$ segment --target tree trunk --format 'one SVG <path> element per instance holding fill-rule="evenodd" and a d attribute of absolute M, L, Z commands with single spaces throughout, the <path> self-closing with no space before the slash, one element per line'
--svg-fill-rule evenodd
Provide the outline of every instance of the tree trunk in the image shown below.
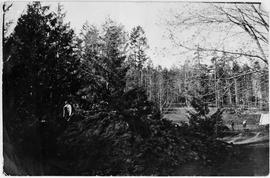
<path fill-rule="evenodd" d="M 5 21 L 5 5 L 4 3 L 2 7 L 3 9 L 2 22 L 2 48 L 4 45 L 4 35 Z"/>
<path fill-rule="evenodd" d="M 239 104 L 238 90 L 237 82 L 237 78 L 234 78 L 235 94 L 235 105 L 238 106 Z"/>
<path fill-rule="evenodd" d="M 228 93 L 228 103 L 231 107 L 232 103 L 232 99 L 231 90 L 230 84 L 226 79 L 226 85 L 229 86 Z"/>
<path fill-rule="evenodd" d="M 216 64 L 216 60 L 215 63 L 215 97 L 216 107 L 219 108 L 219 97 L 218 84 L 217 75 Z"/>

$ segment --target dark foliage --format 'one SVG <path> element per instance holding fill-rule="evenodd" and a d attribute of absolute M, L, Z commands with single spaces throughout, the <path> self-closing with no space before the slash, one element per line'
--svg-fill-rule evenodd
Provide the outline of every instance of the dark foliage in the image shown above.
<path fill-rule="evenodd" d="M 170 121 L 161 118 L 156 108 L 146 100 L 146 95 L 141 88 L 137 88 L 125 93 L 118 101 L 123 101 L 116 110 L 101 112 L 87 116 L 79 122 L 73 122 L 58 140 L 60 147 L 61 155 L 61 159 L 71 162 L 72 171 L 64 174 L 85 175 L 174 175 L 177 168 L 186 163 L 193 161 L 200 161 L 204 164 L 209 166 L 218 161 L 217 156 L 221 159 L 228 155 L 230 151 L 230 146 L 220 141 L 215 140 L 213 137 L 207 137 L 206 134 L 210 136 L 210 132 L 205 131 L 211 127 L 212 122 L 199 122 L 199 125 L 192 124 L 188 125 L 177 126 Z M 218 114 L 211 116 L 211 118 L 216 120 L 220 119 Z M 200 128 L 197 132 L 193 130 Z"/>
<path fill-rule="evenodd" d="M 175 136 L 176 130 L 175 126 L 170 122 L 165 120 L 155 120 L 159 114 L 157 110 L 146 99 L 146 95 L 142 89 L 134 89 L 125 93 L 119 100 L 123 102 L 117 109 L 86 116 L 83 120 L 71 124 L 59 139 L 59 144 L 62 145 L 62 153 L 63 159 L 68 158 L 72 163 L 73 173 L 79 175 L 146 175 L 168 173 L 167 171 L 177 164 L 177 158 L 182 154 L 177 154 L 177 148 L 169 144 L 173 141 L 175 146 L 179 141 Z"/>
<path fill-rule="evenodd" d="M 35 2 L 28 5 L 26 13 L 22 14 L 13 32 L 8 39 L 4 46 L 6 52 L 4 56 L 10 59 L 4 64 L 3 83 L 4 119 L 4 126 L 7 130 L 10 140 L 19 152 L 32 155 L 38 155 L 42 152 L 41 148 L 49 146 L 53 150 L 56 135 L 58 130 L 57 126 L 60 122 L 59 116 L 61 116 L 63 102 L 78 90 L 79 84 L 77 78 L 77 74 L 78 60 L 74 52 L 74 47 L 73 43 L 74 33 L 67 24 L 62 23 L 63 14 L 60 9 L 57 13 L 49 11 L 49 6 L 41 6 L 40 2 Z"/>
<path fill-rule="evenodd" d="M 176 169 L 189 162 L 196 161 L 209 165 L 223 156 L 227 155 L 229 148 L 225 143 L 216 140 L 215 136 L 218 130 L 223 127 L 221 117 L 222 111 L 218 110 L 215 114 L 208 116 L 209 110 L 200 100 L 194 99 L 192 104 L 196 112 L 190 114 L 190 124 L 185 124 L 178 126 L 170 121 L 163 119 L 157 106 L 148 100 L 145 90 L 136 86 L 126 92 L 126 73 L 128 69 L 125 64 L 126 55 L 119 49 L 125 44 L 123 28 L 111 22 L 106 23 L 103 30 L 104 36 L 95 35 L 103 41 L 97 51 L 89 51 L 94 46 L 84 49 L 85 53 L 75 52 L 74 35 L 72 30 L 67 25 L 62 23 L 63 14 L 50 12 L 48 6 L 42 6 L 38 1 L 28 5 L 27 13 L 21 16 L 7 46 L 10 52 L 10 61 L 4 67 L 4 127 L 6 131 L 4 137 L 4 144 L 13 143 L 16 153 L 42 162 L 44 174 L 75 175 L 174 175 Z M 63 101 L 68 98 L 73 102 L 75 111 L 69 122 L 64 121 L 61 115 Z M 52 169 L 45 169 L 45 165 L 53 162 L 57 166 Z M 21 169 L 28 170 L 26 165 L 22 165 Z M 38 175 L 42 172 L 36 172 L 31 174 Z M 79 61 L 77 55 L 82 57 Z M 12 140 L 7 140 L 9 135 Z"/>
<path fill-rule="evenodd" d="M 222 117 L 223 110 L 219 109 L 217 109 L 217 111 L 211 115 L 209 115 L 209 109 L 206 103 L 205 103 L 201 100 L 197 98 L 193 98 L 191 102 L 191 104 L 195 111 L 190 111 L 188 112 L 189 116 L 188 115 L 189 121 L 190 129 L 196 134 L 203 137 L 218 137 L 223 131 L 228 130 L 228 129 L 223 122 Z"/>

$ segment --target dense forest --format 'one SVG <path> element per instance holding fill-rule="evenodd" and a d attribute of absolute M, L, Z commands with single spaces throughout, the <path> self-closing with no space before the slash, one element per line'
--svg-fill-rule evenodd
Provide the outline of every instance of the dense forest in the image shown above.
<path fill-rule="evenodd" d="M 146 52 L 149 47 L 147 43 L 147 36 L 141 26 L 134 27 L 130 32 L 125 31 L 125 27 L 110 19 L 106 19 L 101 27 L 85 23 L 82 28 L 80 34 L 75 34 L 69 23 L 65 23 L 63 10 L 60 4 L 56 12 L 52 11 L 49 6 L 44 6 L 39 2 L 29 3 L 26 12 L 21 15 L 14 29 L 9 36 L 3 33 L 3 116 L 4 172 L 10 175 L 175 175 L 175 169 L 187 163 L 198 161 L 203 165 L 210 166 L 220 161 L 225 157 L 233 156 L 232 146 L 217 139 L 222 133 L 216 132 L 227 129 L 222 120 L 222 106 L 244 105 L 265 108 L 268 100 L 268 69 L 258 63 L 241 65 L 231 56 L 225 54 L 221 56 L 213 55 L 211 64 L 204 64 L 200 62 L 200 49 L 195 53 L 194 57 L 181 66 L 176 66 L 170 69 L 154 66 Z M 189 113 L 189 124 L 185 123 L 178 125 L 162 117 L 162 109 L 173 103 L 181 103 L 186 106 L 192 106 L 195 110 Z M 62 109 L 65 101 L 70 102 L 74 110 L 71 120 L 67 123 L 62 117 Z M 214 114 L 209 115 L 208 104 L 214 104 L 220 108 Z M 8 28 L 7 21 L 3 27 Z"/>
<path fill-rule="evenodd" d="M 179 67 L 175 67 L 168 69 L 160 67 L 154 68 L 150 64 L 143 69 L 143 75 L 142 79 L 143 86 L 147 91 L 148 98 L 153 101 L 159 104 L 160 111 L 162 108 L 177 104 L 181 106 L 189 106 L 190 97 L 199 97 L 205 102 L 214 107 L 223 107 L 238 108 L 236 107 L 252 108 L 252 107 L 266 110 L 269 108 L 268 103 L 269 90 L 268 75 L 268 66 L 260 67 L 260 63 L 256 62 L 250 66 L 247 64 L 241 65 L 236 61 L 224 54 L 224 56 L 218 57 L 213 57 L 213 64 L 209 65 L 199 63 L 196 58 L 191 62 L 186 60 L 185 64 Z"/>

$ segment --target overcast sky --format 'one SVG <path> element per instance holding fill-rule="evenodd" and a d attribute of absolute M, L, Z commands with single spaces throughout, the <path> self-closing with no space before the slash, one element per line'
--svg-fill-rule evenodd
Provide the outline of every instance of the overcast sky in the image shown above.
<path fill-rule="evenodd" d="M 179 54 L 179 48 L 174 48 L 171 42 L 168 38 L 168 31 L 166 30 L 167 26 L 164 24 L 164 20 L 170 18 L 170 12 L 175 11 L 180 12 L 186 8 L 187 3 L 181 2 L 109 2 L 60 2 L 64 6 L 64 10 L 66 13 L 66 22 L 70 22 L 71 26 L 78 34 L 83 24 L 87 21 L 91 24 L 99 26 L 104 23 L 106 18 L 109 17 L 125 26 L 126 31 L 130 32 L 132 28 L 138 25 L 142 26 L 146 33 L 148 40 L 149 47 L 148 54 L 155 66 L 160 65 L 166 67 L 170 67 L 173 65 L 183 64 L 184 60 L 194 57 L 193 52 L 186 54 Z M 16 1 L 13 5 L 6 17 L 11 20 L 16 21 L 21 14 L 26 11 L 26 6 L 28 2 L 20 2 Z M 57 2 L 46 2 L 46 5 L 51 5 L 51 10 L 56 10 Z M 198 3 L 192 3 L 191 7 L 201 8 L 206 4 Z M 245 42 L 247 38 L 245 40 L 231 41 L 230 47 L 241 42 Z M 181 40 L 186 35 L 176 35 Z M 214 37 L 218 37 L 220 33 L 216 33 Z M 212 34 L 205 37 L 213 37 L 213 32 Z"/>
<path fill-rule="evenodd" d="M 108 2 L 60 2 L 64 7 L 64 11 L 66 12 L 66 16 L 65 20 L 70 22 L 71 26 L 78 34 L 83 24 L 87 21 L 91 24 L 94 24 L 98 26 L 104 23 L 105 19 L 109 17 L 125 26 L 126 31 L 130 32 L 132 28 L 138 25 L 142 26 L 145 31 L 150 49 L 148 50 L 148 54 L 152 60 L 155 65 L 160 65 L 168 67 L 181 62 L 178 57 L 168 50 L 172 48 L 170 41 L 166 38 L 164 36 L 166 32 L 166 27 L 162 24 L 165 14 L 172 9 L 181 8 L 184 3 L 179 2 L 175 3 L 155 2 Z M 7 18 L 15 21 L 22 13 L 26 11 L 27 2 L 15 2 L 10 10 L 7 15 Z M 56 9 L 57 4 L 55 1 L 50 3 L 45 3 L 51 5 L 51 9 Z"/>

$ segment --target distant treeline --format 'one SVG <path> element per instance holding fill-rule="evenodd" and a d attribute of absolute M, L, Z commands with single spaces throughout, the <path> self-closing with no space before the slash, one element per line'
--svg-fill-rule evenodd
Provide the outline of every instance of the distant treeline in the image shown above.
<path fill-rule="evenodd" d="M 204 102 L 208 103 L 213 106 L 224 107 L 255 107 L 261 109 L 267 109 L 268 107 L 269 90 L 268 71 L 268 66 L 261 67 L 258 61 L 251 65 L 246 64 L 241 65 L 235 60 L 231 60 L 231 58 L 225 55 L 221 57 L 217 57 L 213 56 L 212 64 L 208 65 L 199 63 L 196 58 L 187 61 L 181 66 L 176 66 L 169 69 L 160 67 L 153 67 L 153 65 L 149 64 L 142 70 L 142 82 L 144 87 L 146 88 L 149 99 L 158 103 L 160 108 L 167 107 L 174 103 L 180 103 L 185 105 L 189 105 L 190 99 L 194 96 L 203 98 Z"/>

